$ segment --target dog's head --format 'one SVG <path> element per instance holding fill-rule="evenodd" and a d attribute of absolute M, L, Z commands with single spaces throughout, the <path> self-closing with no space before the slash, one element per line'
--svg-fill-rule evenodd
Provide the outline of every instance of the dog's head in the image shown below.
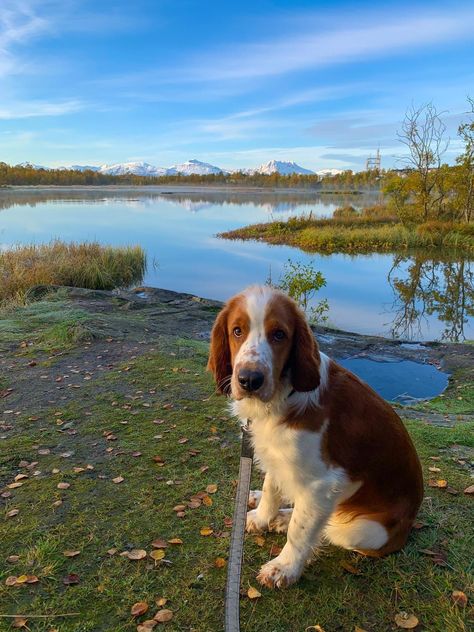
<path fill-rule="evenodd" d="M 301 392 L 311 391 L 318 387 L 320 380 L 319 368 L 320 362 L 318 347 L 304 315 L 295 302 L 282 292 L 265 286 L 254 286 L 229 300 L 216 319 L 212 332 L 208 369 L 213 373 L 219 392 L 231 394 L 234 399 L 254 397 L 268 403 L 283 385 L 291 384 L 294 390 Z"/>

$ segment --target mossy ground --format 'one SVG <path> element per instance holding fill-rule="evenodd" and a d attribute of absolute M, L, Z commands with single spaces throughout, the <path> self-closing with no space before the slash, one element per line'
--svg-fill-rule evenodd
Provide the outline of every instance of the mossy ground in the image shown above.
<path fill-rule="evenodd" d="M 155 599 L 164 596 L 175 616 L 165 627 L 172 631 L 221 632 L 226 570 L 214 567 L 215 558 L 227 558 L 231 517 L 238 465 L 238 436 L 235 422 L 228 416 L 224 399 L 215 395 L 206 367 L 207 343 L 170 337 L 147 337 L 146 331 L 123 348 L 115 337 L 107 341 L 96 324 L 107 317 L 75 312 L 72 320 L 97 333 L 95 337 L 76 340 L 51 335 L 51 327 L 60 327 L 60 321 L 41 325 L 39 315 L 48 305 L 29 308 L 28 318 L 18 319 L 17 331 L 0 331 L 0 344 L 4 351 L 1 387 L 20 388 L 12 379 L 25 371 L 33 397 L 0 399 L 0 490 L 12 493 L 3 503 L 0 525 L 0 614 L 79 614 L 71 617 L 29 618 L 27 624 L 32 631 L 89 632 L 135 631 L 137 622 L 129 613 L 133 602 L 147 601 L 151 610 L 138 621 L 152 617 L 158 609 Z M 423 462 L 425 478 L 445 478 L 458 495 L 428 486 L 419 519 L 424 526 L 414 531 L 403 552 L 378 561 L 332 547 L 324 549 L 297 585 L 279 593 L 261 588 L 262 597 L 252 602 L 246 596 L 241 599 L 242 629 L 248 632 L 299 632 L 318 623 L 325 631 L 394 630 L 394 615 L 401 610 L 417 614 L 421 629 L 437 632 L 465 631 L 472 626 L 473 574 L 472 498 L 461 493 L 471 482 L 474 423 L 461 423 L 452 428 L 435 427 L 413 420 L 406 423 Z M 271 544 L 283 545 L 284 538 L 268 534 L 262 547 L 252 535 L 246 538 L 242 587 L 255 586 L 259 566 L 270 558 Z M 181 538 L 184 544 L 167 546 L 166 562 L 130 561 L 118 553 L 135 548 L 152 551 L 151 542 L 157 538 Z M 213 484 L 218 485 L 210 506 L 203 504 L 179 519 L 172 508 Z M 40 579 L 35 585 L 6 586 L 6 577 L 32 573 Z M 460 401 L 454 390 L 432 406 L 448 411 Z M 470 600 L 466 608 L 452 604 L 451 591 L 463 590 Z M 29 475 L 17 489 L 7 487 L 19 473 Z M 73 572 L 79 576 L 79 584 L 66 586 L 62 580 Z M 140 320 L 140 314 L 125 315 L 130 328 Z M 0 630 L 11 630 L 11 619 L 0 618 Z M 75 558 L 63 556 L 67 550 L 81 551 Z M 213 528 L 210 536 L 200 535 L 201 527 Z M 350 564 L 359 574 L 348 572 L 341 563 Z M 19 466 L 21 461 L 38 463 L 30 468 Z M 14 564 L 5 560 L 14 554 L 20 557 Z M 60 482 L 70 483 L 69 489 L 57 489 Z M 17 516 L 6 517 L 12 509 L 19 509 Z M 439 467 L 440 473 L 432 474 L 428 467 Z M 157 455 L 164 461 L 164 466 L 153 460 Z M 472 395 L 472 383 L 463 392 Z M 29 368 L 32 357 L 38 364 Z M 27 338 L 28 347 L 19 346 Z"/>

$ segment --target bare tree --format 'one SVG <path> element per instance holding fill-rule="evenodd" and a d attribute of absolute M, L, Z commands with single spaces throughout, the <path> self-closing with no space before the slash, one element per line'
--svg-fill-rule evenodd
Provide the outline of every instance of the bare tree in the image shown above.
<path fill-rule="evenodd" d="M 439 112 L 431 102 L 417 107 L 412 105 L 407 111 L 400 131 L 397 135 L 399 140 L 408 148 L 408 154 L 403 160 L 407 168 L 411 169 L 417 176 L 417 185 L 414 193 L 418 207 L 420 207 L 423 221 L 427 220 L 438 201 L 438 197 L 442 189 L 440 173 L 441 159 L 449 144 L 449 139 L 445 139 L 446 127 L 441 118 L 443 112 Z"/>

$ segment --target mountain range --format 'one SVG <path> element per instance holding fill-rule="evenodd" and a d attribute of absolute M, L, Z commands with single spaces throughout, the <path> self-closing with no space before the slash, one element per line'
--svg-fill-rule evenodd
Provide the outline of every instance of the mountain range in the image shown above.
<path fill-rule="evenodd" d="M 73 165 L 66 167 L 59 167 L 60 170 L 69 170 L 84 171 L 89 170 L 110 175 L 126 175 L 151 176 L 156 177 L 174 175 L 195 175 L 228 174 L 235 172 L 241 172 L 249 175 L 258 174 L 270 175 L 276 173 L 283 175 L 297 174 L 302 175 L 334 175 L 343 172 L 338 169 L 326 169 L 315 172 L 302 167 L 294 162 L 288 162 L 276 160 L 272 160 L 253 169 L 235 169 L 231 171 L 197 160 L 193 159 L 180 164 L 174 165 L 168 168 L 155 166 L 149 163 L 141 161 L 112 164 L 105 164 L 101 166 L 81 165 Z M 51 168 L 26 162 L 19 164 L 19 166 L 41 169 L 50 170 Z"/>

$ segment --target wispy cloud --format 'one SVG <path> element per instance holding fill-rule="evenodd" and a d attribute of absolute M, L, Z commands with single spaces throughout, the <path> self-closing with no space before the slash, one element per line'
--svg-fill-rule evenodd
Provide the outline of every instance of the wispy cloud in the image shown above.
<path fill-rule="evenodd" d="M 59 102 L 51 102 L 37 101 L 12 103 L 7 106 L 0 106 L 0 120 L 9 120 L 31 118 L 37 117 L 60 116 L 70 114 L 76 112 L 85 108 L 85 104 L 77 100 L 68 100 Z"/>
<path fill-rule="evenodd" d="M 404 52 L 441 42 L 445 42 L 471 35 L 474 27 L 474 11 L 465 11 L 455 14 L 451 8 L 444 13 L 428 15 L 404 15 L 395 21 L 392 12 L 376 21 L 368 14 L 363 17 L 362 25 L 332 29 L 321 30 L 316 27 L 272 40 L 265 40 L 242 46 L 234 46 L 217 54 L 207 55 L 194 60 L 190 65 L 175 69 L 166 76 L 169 81 L 214 81 L 252 79 L 268 77 L 346 62 L 352 62 L 378 55 Z"/>

